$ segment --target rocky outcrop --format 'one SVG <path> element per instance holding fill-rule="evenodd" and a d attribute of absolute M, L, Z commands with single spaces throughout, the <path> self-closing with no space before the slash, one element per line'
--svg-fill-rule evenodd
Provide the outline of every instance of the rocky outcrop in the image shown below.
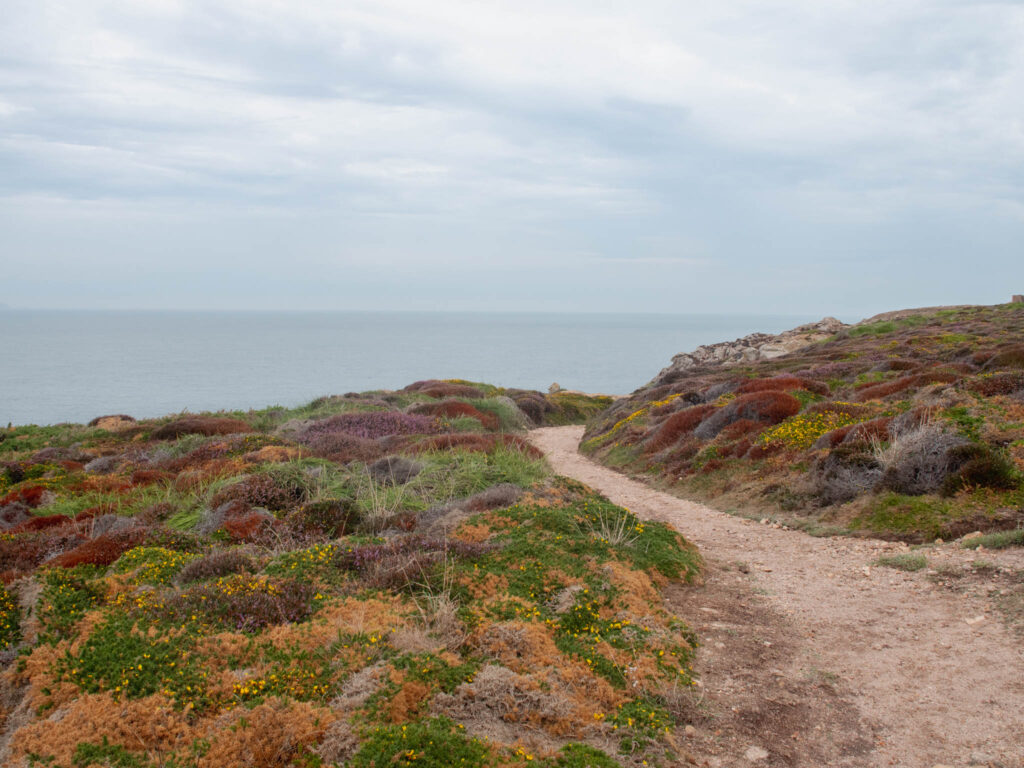
<path fill-rule="evenodd" d="M 691 352 L 679 354 L 673 357 L 670 365 L 661 371 L 654 381 L 662 382 L 676 374 L 701 366 L 715 365 L 728 366 L 778 357 L 798 350 L 811 344 L 828 338 L 849 326 L 833 317 L 827 317 L 816 323 L 805 324 L 779 334 L 754 333 L 733 341 L 700 346 Z"/>

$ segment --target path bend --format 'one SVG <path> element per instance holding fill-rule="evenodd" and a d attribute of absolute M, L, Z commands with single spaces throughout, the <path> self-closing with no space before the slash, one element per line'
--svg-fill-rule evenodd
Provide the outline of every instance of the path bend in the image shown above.
<path fill-rule="evenodd" d="M 903 544 L 848 538 L 820 538 L 743 519 L 659 491 L 598 464 L 578 453 L 582 426 L 534 429 L 529 439 L 544 452 L 555 472 L 581 481 L 642 518 L 668 522 L 699 547 L 712 570 L 740 563 L 754 593 L 764 595 L 770 607 L 786 618 L 789 631 L 799 635 L 794 668 L 786 674 L 817 669 L 838 677 L 853 698 L 864 734 L 870 733 L 871 749 L 842 761 L 842 765 L 922 767 L 986 765 L 1005 768 L 1024 768 L 1024 642 L 1002 624 L 992 604 L 983 597 L 955 593 L 933 583 L 922 573 L 907 573 L 873 565 L 880 555 L 905 549 Z M 967 551 L 945 546 L 928 555 L 956 563 L 975 557 Z M 1020 551 L 1006 554 L 985 553 L 1022 568 Z"/>

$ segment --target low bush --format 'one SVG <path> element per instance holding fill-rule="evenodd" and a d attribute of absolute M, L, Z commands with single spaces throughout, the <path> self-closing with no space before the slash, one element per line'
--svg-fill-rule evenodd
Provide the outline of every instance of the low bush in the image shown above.
<path fill-rule="evenodd" d="M 151 636 L 128 615 L 116 612 L 109 615 L 103 623 L 96 627 L 76 652 L 67 652 L 58 665 L 59 675 L 88 693 L 107 691 L 116 697 L 140 698 L 160 692 L 174 699 L 178 706 L 190 705 L 200 710 L 204 704 L 204 674 L 189 654 L 191 643 L 187 636 Z"/>
<path fill-rule="evenodd" d="M 984 366 L 986 370 L 999 369 L 1024 369 L 1024 344 L 997 352 L 992 358 L 990 358 Z"/>
<path fill-rule="evenodd" d="M 358 507 L 351 499 L 332 499 L 308 503 L 291 513 L 287 519 L 289 526 L 299 534 L 310 536 L 334 538 L 353 533 L 362 520 L 362 515 Z"/>
<path fill-rule="evenodd" d="M 240 481 L 225 486 L 211 498 L 210 506 L 216 509 L 231 501 L 240 501 L 252 506 L 260 507 L 276 511 L 283 511 L 294 507 L 303 501 L 308 490 L 300 483 L 292 478 L 281 477 L 281 473 L 274 474 L 262 472 L 247 476 Z"/>
<path fill-rule="evenodd" d="M 899 494 L 914 496 L 938 491 L 951 473 L 955 471 L 962 462 L 958 453 L 966 441 L 960 436 L 933 425 L 926 425 L 895 438 L 885 449 L 879 452 L 878 459 L 885 470 L 880 485 Z"/>
<path fill-rule="evenodd" d="M 180 570 L 177 581 L 183 584 L 223 577 L 235 574 L 255 571 L 255 565 L 251 557 L 246 554 L 235 549 L 228 549 L 214 552 L 204 557 L 191 561 Z"/>
<path fill-rule="evenodd" d="M 455 766 L 470 768 L 486 768 L 497 763 L 490 754 L 490 748 L 483 742 L 467 736 L 462 726 L 457 726 L 445 717 L 438 717 L 402 725 L 390 725 L 374 727 L 368 734 L 361 747 L 348 764 L 352 768 L 377 768 L 390 765 L 414 764 L 427 768 L 448 768 Z"/>
<path fill-rule="evenodd" d="M 849 501 L 861 494 L 874 489 L 882 477 L 883 467 L 876 457 L 863 446 L 841 446 L 834 449 L 826 456 L 816 462 L 812 469 L 811 478 L 817 497 L 825 504 L 834 504 Z"/>
<path fill-rule="evenodd" d="M 428 416 L 391 411 L 377 411 L 379 412 L 344 413 L 313 423 L 301 431 L 297 437 L 300 442 L 313 446 L 324 436 L 342 433 L 370 440 L 394 435 L 433 434 L 440 432 L 442 428 L 436 419 Z"/>
<path fill-rule="evenodd" d="M 830 389 L 825 383 L 791 375 L 783 375 L 770 378 L 763 378 L 755 379 L 745 382 L 735 391 L 739 394 L 744 394 L 767 391 L 779 391 L 786 392 L 794 390 L 804 390 L 819 395 L 826 396 L 830 394 Z"/>
<path fill-rule="evenodd" d="M 717 436 L 724 428 L 738 421 L 745 419 L 769 425 L 776 424 L 800 412 L 801 404 L 798 399 L 787 393 L 775 391 L 765 391 L 741 395 L 707 416 L 695 430 L 694 435 L 703 440 L 710 440 Z"/>
<path fill-rule="evenodd" d="M 1013 530 L 999 531 L 974 537 L 961 542 L 962 548 L 975 549 L 982 547 L 989 549 L 1000 549 L 1012 547 L 1024 547 L 1024 528 L 1018 528 Z"/>
<path fill-rule="evenodd" d="M 467 384 L 437 380 L 425 380 L 416 382 L 404 388 L 402 392 L 412 392 L 438 399 L 453 397 L 482 398 L 485 393 L 478 388 Z"/>
<path fill-rule="evenodd" d="M 1013 462 L 1007 457 L 986 445 L 972 443 L 955 447 L 949 453 L 949 460 L 952 470 L 944 479 L 941 485 L 942 495 L 951 496 L 963 489 L 980 487 L 1007 490 L 1016 489 L 1020 483 L 1020 476 Z"/>
<path fill-rule="evenodd" d="M 530 458 L 535 459 L 543 459 L 543 453 L 519 435 L 498 434 L 454 433 L 437 436 L 413 443 L 408 446 L 408 450 L 415 453 L 420 453 L 458 449 L 486 453 L 491 453 L 502 447 L 518 450 Z"/>
<path fill-rule="evenodd" d="M 717 409 L 712 405 L 696 405 L 677 412 L 668 417 L 660 426 L 645 446 L 646 450 L 650 453 L 655 453 L 676 443 L 680 437 L 691 432 L 711 413 Z"/>
<path fill-rule="evenodd" d="M 184 435 L 201 435 L 205 436 L 234 434 L 252 432 L 250 425 L 243 420 L 209 416 L 195 416 L 177 419 L 161 426 L 154 430 L 152 434 L 153 439 L 164 440 L 175 439 Z"/>
<path fill-rule="evenodd" d="M 859 388 L 856 394 L 857 399 L 862 402 L 884 398 L 905 391 L 918 384 L 919 380 L 918 375 L 913 375 L 900 378 L 892 381 L 875 384 L 866 384 Z"/>
<path fill-rule="evenodd" d="M 1001 374 L 979 376 L 967 382 L 966 387 L 969 391 L 988 397 L 1000 395 L 1007 395 L 1024 389 L 1024 373 L 1003 373 Z"/>
<path fill-rule="evenodd" d="M 315 589 L 312 585 L 291 579 L 271 579 L 264 577 L 236 574 L 219 578 L 215 581 L 198 583 L 168 600 L 157 612 L 176 622 L 198 621 L 234 631 L 253 632 L 272 625 L 304 621 L 313 614 Z"/>
<path fill-rule="evenodd" d="M 367 470 L 371 477 L 379 483 L 386 485 L 404 485 L 421 473 L 424 467 L 421 463 L 399 456 L 388 456 L 368 465 Z"/>
<path fill-rule="evenodd" d="M 877 565 L 910 572 L 913 572 L 924 569 L 928 564 L 925 556 L 917 553 L 904 553 L 895 555 L 881 556 L 876 562 Z"/>
<path fill-rule="evenodd" d="M 485 429 L 496 430 L 499 426 L 499 421 L 497 415 L 482 412 L 472 405 L 458 400 L 447 400 L 437 403 L 427 403 L 415 406 L 409 412 L 414 414 L 453 419 L 464 417 L 476 419 Z"/>
<path fill-rule="evenodd" d="M 0 586 L 0 650 L 16 641 L 20 636 L 20 611 L 16 600 L 5 587 Z"/>
<path fill-rule="evenodd" d="M 141 543 L 145 537 L 145 531 L 136 530 L 105 534 L 94 539 L 89 540 L 49 561 L 50 564 L 65 568 L 71 568 L 81 565 L 89 565 L 106 566 L 110 565 L 120 558 L 125 552 Z"/>
<path fill-rule="evenodd" d="M 199 557 L 195 554 L 159 547 L 143 546 L 127 550 L 114 564 L 112 570 L 119 573 L 131 574 L 133 582 L 137 584 L 167 584 L 187 565 Z"/>

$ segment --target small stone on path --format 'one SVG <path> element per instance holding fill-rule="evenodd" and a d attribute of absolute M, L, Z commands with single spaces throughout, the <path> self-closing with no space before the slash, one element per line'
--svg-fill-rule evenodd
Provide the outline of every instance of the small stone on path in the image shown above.
<path fill-rule="evenodd" d="M 748 761 L 753 762 L 760 761 L 768 758 L 769 754 L 765 749 L 757 746 L 750 746 L 745 752 L 744 756 Z"/>

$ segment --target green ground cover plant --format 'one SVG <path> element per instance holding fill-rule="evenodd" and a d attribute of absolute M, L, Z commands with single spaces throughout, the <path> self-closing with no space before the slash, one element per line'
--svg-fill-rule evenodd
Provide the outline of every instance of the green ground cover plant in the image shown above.
<path fill-rule="evenodd" d="M 7 743 L 11 761 L 32 765 L 219 768 L 228 766 L 539 765 L 555 768 L 674 763 L 676 721 L 662 722 L 662 689 L 692 684 L 696 637 L 665 608 L 660 588 L 697 578 L 702 563 L 694 548 L 665 525 L 644 522 L 581 485 L 556 477 L 519 432 L 533 424 L 577 422 L 611 402 L 572 393 L 551 395 L 457 380 L 430 380 L 402 390 L 322 398 L 301 408 L 170 416 L 142 422 L 119 416 L 96 420 L 110 429 L 68 425 L 7 430 L 0 467 L 0 640 L 6 648 L 0 673 L 5 718 L 21 706 Z"/>

